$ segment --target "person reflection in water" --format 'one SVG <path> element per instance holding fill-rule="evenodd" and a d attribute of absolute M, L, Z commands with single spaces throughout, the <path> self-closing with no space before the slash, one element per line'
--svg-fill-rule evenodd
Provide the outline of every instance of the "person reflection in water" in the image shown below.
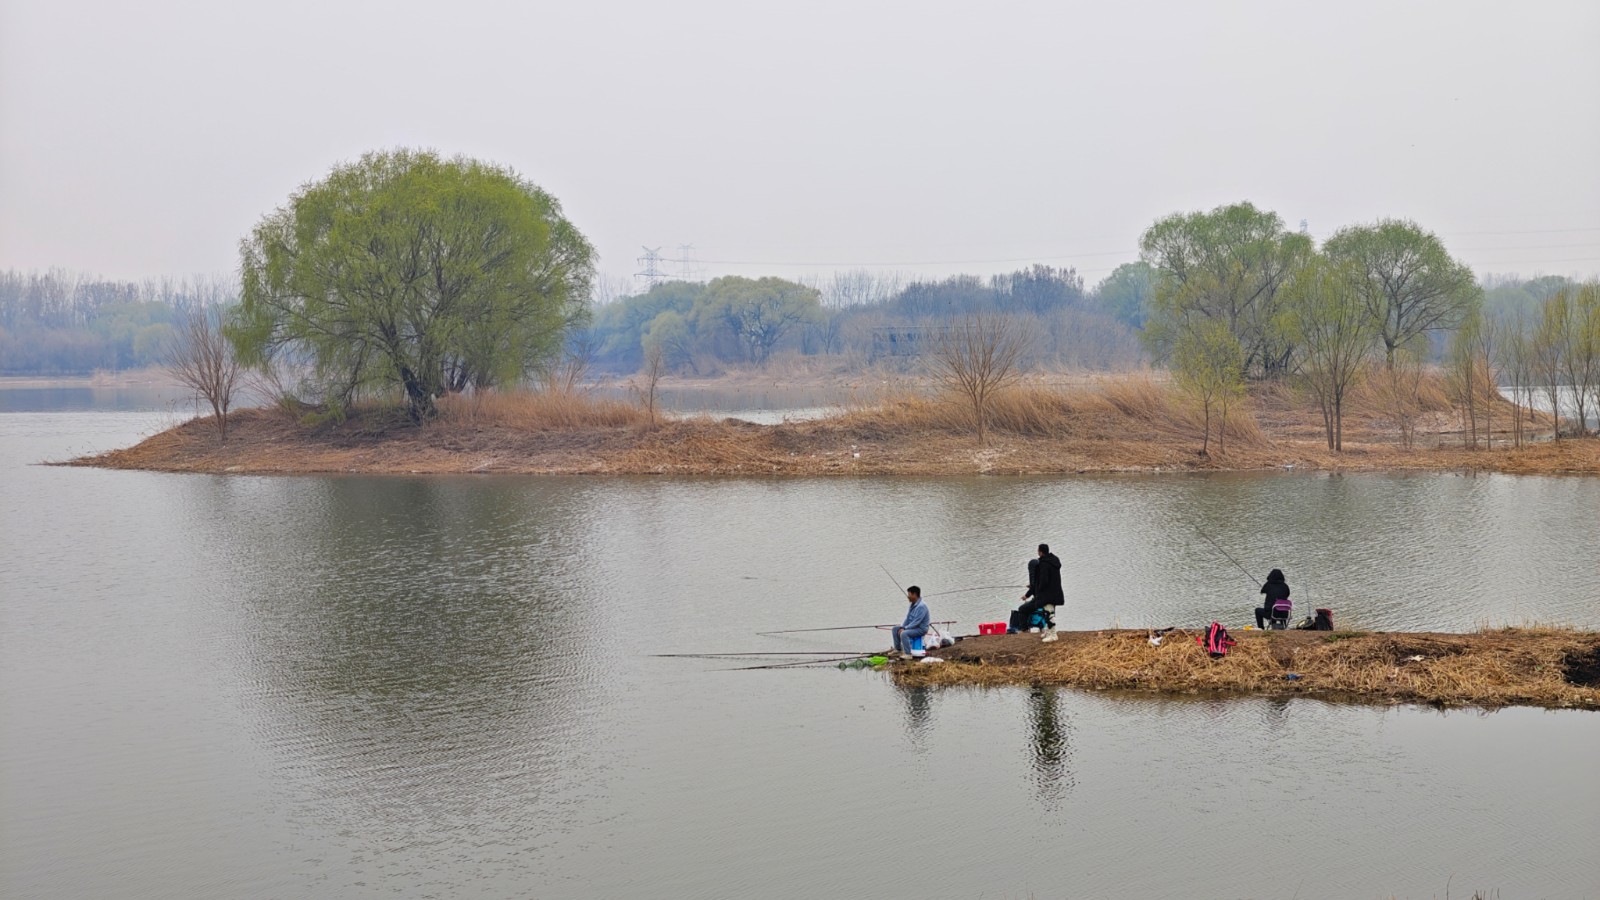
<path fill-rule="evenodd" d="M 930 689 L 926 687 L 905 688 L 903 692 L 905 698 L 908 733 L 918 735 L 928 726 L 931 720 L 931 707 L 932 699 Z"/>
<path fill-rule="evenodd" d="M 1030 690 L 1028 698 L 1032 734 L 1033 768 L 1041 799 L 1047 801 L 1058 801 L 1063 787 L 1070 788 L 1073 783 L 1067 764 L 1071 749 L 1057 707 L 1057 690 L 1052 687 L 1035 687 Z"/>

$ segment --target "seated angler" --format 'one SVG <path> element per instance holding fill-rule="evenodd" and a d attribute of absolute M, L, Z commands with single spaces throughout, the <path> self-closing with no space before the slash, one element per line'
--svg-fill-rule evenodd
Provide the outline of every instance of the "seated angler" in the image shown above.
<path fill-rule="evenodd" d="M 1260 591 L 1264 596 L 1263 605 L 1254 610 L 1257 628 L 1266 628 L 1269 622 L 1276 628 L 1286 628 L 1292 606 L 1289 599 L 1291 591 L 1281 570 L 1272 569 Z"/>
<path fill-rule="evenodd" d="M 919 657 L 925 655 L 922 640 L 929 630 L 931 623 L 931 614 L 926 604 L 921 598 L 920 587 L 914 585 L 905 590 L 910 606 L 902 624 L 893 628 L 893 650 L 906 656 Z"/>
<path fill-rule="evenodd" d="M 1025 632 L 1037 627 L 1044 632 L 1043 642 L 1056 641 L 1054 615 L 1056 608 L 1065 602 L 1061 576 L 1062 563 L 1058 556 L 1050 552 L 1048 544 L 1039 544 L 1037 550 L 1037 557 L 1028 563 L 1028 589 L 1022 597 L 1023 604 L 1010 614 L 1007 632 L 1012 633 Z"/>

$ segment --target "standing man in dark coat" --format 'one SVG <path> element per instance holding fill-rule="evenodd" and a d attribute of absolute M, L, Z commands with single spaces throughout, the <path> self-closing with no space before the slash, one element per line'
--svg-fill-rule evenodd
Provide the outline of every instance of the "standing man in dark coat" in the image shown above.
<path fill-rule="evenodd" d="M 1028 562 L 1028 590 L 1022 597 L 1023 604 L 1011 614 L 1007 633 L 1015 633 L 1027 630 L 1035 612 L 1045 610 L 1049 624 L 1045 631 L 1044 641 L 1056 640 L 1054 632 L 1054 608 L 1064 603 L 1064 594 L 1061 578 L 1061 560 L 1050 551 L 1048 545 L 1040 543 L 1037 558 Z"/>

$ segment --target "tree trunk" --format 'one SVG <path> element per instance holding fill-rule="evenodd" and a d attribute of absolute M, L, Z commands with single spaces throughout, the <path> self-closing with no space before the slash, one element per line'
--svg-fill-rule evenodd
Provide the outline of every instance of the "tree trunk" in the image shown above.
<path fill-rule="evenodd" d="M 1342 453 L 1342 396 L 1336 394 L 1334 400 L 1334 448 L 1335 452 Z"/>
<path fill-rule="evenodd" d="M 403 385 L 407 396 L 409 417 L 414 424 L 419 424 L 436 413 L 433 395 L 426 388 L 413 370 L 408 367 L 402 367 L 400 372 Z"/>

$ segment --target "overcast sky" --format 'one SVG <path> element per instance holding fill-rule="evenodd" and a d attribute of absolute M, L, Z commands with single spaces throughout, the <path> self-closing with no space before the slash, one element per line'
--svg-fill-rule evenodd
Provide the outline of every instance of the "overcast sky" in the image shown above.
<path fill-rule="evenodd" d="M 603 273 L 631 275 L 642 247 L 693 244 L 704 274 L 814 274 L 855 266 L 932 274 L 1005 271 L 1033 261 L 1076 266 L 1091 284 L 1135 255 L 1139 235 L 1157 216 L 1248 199 L 1323 238 L 1340 226 L 1389 216 L 1415 218 L 1479 272 L 1600 273 L 1600 2 L 1041 3 L 709 2 L 298 2 L 0 0 L 0 267 L 69 269 L 129 278 L 234 270 L 239 237 L 300 185 L 369 149 L 418 145 L 507 164 L 553 193 L 601 252 Z"/>

